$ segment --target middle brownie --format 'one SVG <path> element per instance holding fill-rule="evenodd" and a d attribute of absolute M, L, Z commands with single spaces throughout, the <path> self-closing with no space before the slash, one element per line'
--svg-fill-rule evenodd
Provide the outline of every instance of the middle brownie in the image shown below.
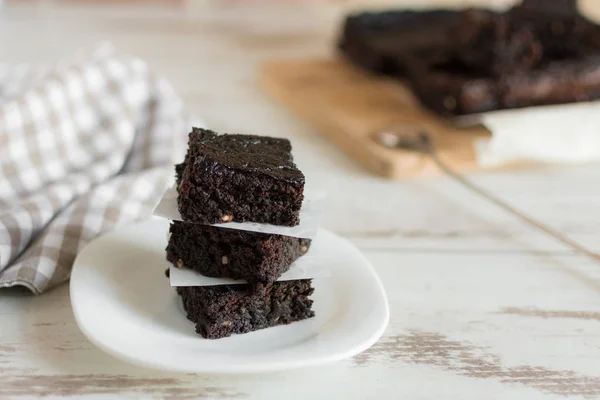
<path fill-rule="evenodd" d="M 170 236 L 167 248 L 167 260 L 179 268 L 189 268 L 209 277 L 239 279 L 244 279 L 250 283 L 272 283 L 288 270 L 291 264 L 308 250 L 311 240 L 292 237 L 208 226 L 177 221 L 173 221 L 170 228 Z"/>

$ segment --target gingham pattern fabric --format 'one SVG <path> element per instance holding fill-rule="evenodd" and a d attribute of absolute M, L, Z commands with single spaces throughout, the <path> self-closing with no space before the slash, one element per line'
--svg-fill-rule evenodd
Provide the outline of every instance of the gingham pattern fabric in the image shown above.
<path fill-rule="evenodd" d="M 185 149 L 186 133 L 190 127 L 181 102 L 166 81 L 156 78 L 142 61 L 119 53 L 110 44 L 102 44 L 93 51 L 81 53 L 72 60 L 46 72 L 23 66 L 0 66 L 0 287 L 22 285 L 39 294 L 68 280 L 75 255 L 95 236 L 120 224 L 148 217 L 164 191 L 173 181 L 173 164 L 181 158 Z"/>

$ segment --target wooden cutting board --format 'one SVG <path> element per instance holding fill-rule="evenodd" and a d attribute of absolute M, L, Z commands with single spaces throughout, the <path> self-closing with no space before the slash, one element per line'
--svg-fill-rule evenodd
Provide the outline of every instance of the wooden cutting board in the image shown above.
<path fill-rule="evenodd" d="M 416 130 L 423 129 L 430 133 L 440 156 L 455 170 L 463 172 L 479 170 L 473 145 L 478 139 L 489 138 L 490 134 L 483 126 L 464 128 L 453 126 L 423 109 L 404 85 L 397 81 L 372 75 L 355 68 L 342 60 L 275 61 L 262 67 L 261 77 L 263 89 L 335 143 L 352 157 L 376 174 L 391 178 L 408 178 L 434 175 L 441 173 L 430 157 L 410 151 L 386 148 L 373 139 L 379 131 L 398 130 Z"/>

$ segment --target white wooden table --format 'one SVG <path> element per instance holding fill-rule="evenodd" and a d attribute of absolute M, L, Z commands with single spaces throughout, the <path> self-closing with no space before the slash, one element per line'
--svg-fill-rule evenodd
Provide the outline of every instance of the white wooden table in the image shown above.
<path fill-rule="evenodd" d="M 383 338 L 368 351 L 352 359 L 313 369 L 249 376 L 207 376 L 165 373 L 125 364 L 98 350 L 79 331 L 72 316 L 67 285 L 37 298 L 18 290 L 0 290 L 0 398 L 89 396 L 95 398 L 278 399 L 284 396 L 301 399 L 559 399 L 600 398 L 600 266 L 545 238 L 447 179 L 392 183 L 371 176 L 309 128 L 261 94 L 255 77 L 260 62 L 271 58 L 328 54 L 329 45 L 315 7 L 301 6 L 255 8 L 239 5 L 196 7 L 187 14 L 175 8 L 142 10 L 115 6 L 96 8 L 49 5 L 36 8 L 29 3 L 0 10 L 0 58 L 4 61 L 53 61 L 101 38 L 113 41 L 119 48 L 145 58 L 156 71 L 170 79 L 190 107 L 217 131 L 286 136 L 293 140 L 297 161 L 311 183 L 327 190 L 329 208 L 323 225 L 355 242 L 376 267 L 387 289 L 392 317 Z M 600 249 L 600 165 L 479 174 L 472 178 L 531 214 L 596 250 Z"/>

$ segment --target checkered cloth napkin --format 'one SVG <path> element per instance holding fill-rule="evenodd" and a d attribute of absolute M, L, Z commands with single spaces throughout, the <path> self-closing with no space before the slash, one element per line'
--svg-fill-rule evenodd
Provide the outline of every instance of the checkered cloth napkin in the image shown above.
<path fill-rule="evenodd" d="M 69 62 L 61 63 L 49 71 L 35 70 L 26 66 L 0 66 L 0 287 L 22 285 L 39 294 L 68 280 L 75 255 L 94 237 L 120 224 L 148 217 L 165 189 L 173 182 L 173 165 L 184 153 L 189 122 L 181 102 L 168 83 L 154 76 L 141 60 L 119 53 L 109 44 L 102 44 L 90 52 L 82 52 Z"/>

